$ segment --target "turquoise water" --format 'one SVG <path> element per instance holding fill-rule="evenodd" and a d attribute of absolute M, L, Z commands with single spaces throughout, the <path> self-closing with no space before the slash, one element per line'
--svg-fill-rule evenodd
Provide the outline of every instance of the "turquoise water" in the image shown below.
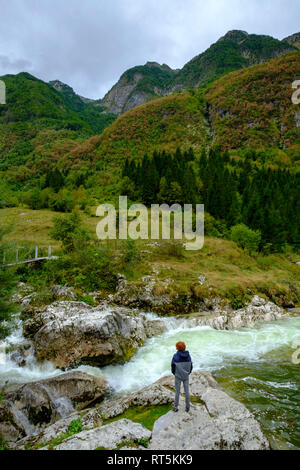
<path fill-rule="evenodd" d="M 124 365 L 107 366 L 97 373 L 94 368 L 82 368 L 88 372 L 104 375 L 117 392 L 123 393 L 136 390 L 152 383 L 159 378 L 170 373 L 170 361 L 174 351 L 174 344 L 180 340 L 185 342 L 191 354 L 195 370 L 210 370 L 228 393 L 242 402 L 253 412 L 269 438 L 273 435 L 275 439 L 274 446 L 286 448 L 300 448 L 300 395 L 299 391 L 300 379 L 300 364 L 292 364 L 293 344 L 295 340 L 300 338 L 300 317 L 294 317 L 266 324 L 262 324 L 253 329 L 246 328 L 236 331 L 219 331 L 206 327 L 187 329 L 173 328 L 161 336 L 153 338 L 140 348 L 131 361 Z"/>
<path fill-rule="evenodd" d="M 253 412 L 271 442 L 276 447 L 282 448 L 286 447 L 300 449 L 300 395 L 299 391 L 300 375 L 300 365 L 292 364 L 290 358 L 292 352 L 289 347 L 282 347 L 264 356 L 258 361 L 242 361 L 212 372 L 214 376 L 229 394 L 246 405 L 249 410 Z"/>

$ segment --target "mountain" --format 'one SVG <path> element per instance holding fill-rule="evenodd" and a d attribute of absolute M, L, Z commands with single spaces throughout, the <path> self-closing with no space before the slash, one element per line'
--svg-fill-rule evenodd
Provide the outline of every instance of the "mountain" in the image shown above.
<path fill-rule="evenodd" d="M 285 42 L 299 49 L 300 49 L 300 33 L 296 33 L 292 35 L 291 35 L 284 39 L 282 40 Z"/>
<path fill-rule="evenodd" d="M 203 53 L 197 56 L 185 65 L 175 78 L 174 82 L 175 86 L 182 88 L 191 87 L 197 87 L 221 76 L 231 71 L 243 68 L 269 60 L 292 50 L 292 46 L 269 36 L 250 34 L 246 32 L 237 30 L 230 31 Z"/>
<path fill-rule="evenodd" d="M 79 141 L 84 141 L 89 137 L 97 133 L 101 133 L 103 129 L 115 119 L 115 115 L 103 114 L 101 108 L 95 107 L 91 104 L 83 102 L 67 85 L 61 84 L 61 89 L 57 90 L 53 85 L 44 82 L 27 73 L 22 73 L 15 75 L 6 75 L 0 78 L 6 83 L 6 105 L 0 105 L 0 172 L 10 168 L 15 168 L 15 178 L 19 181 L 33 176 L 36 166 L 47 166 L 49 159 L 53 163 L 77 145 Z M 26 163 L 26 170 L 23 168 Z"/>
<path fill-rule="evenodd" d="M 111 180 L 112 171 L 118 172 L 126 157 L 139 159 L 147 152 L 156 150 L 174 152 L 178 146 L 186 149 L 192 146 L 198 154 L 203 147 L 219 144 L 222 149 L 232 151 L 249 148 L 266 149 L 261 155 L 262 163 L 267 159 L 271 164 L 295 167 L 299 164 L 300 144 L 298 110 L 291 102 L 292 89 L 291 84 L 295 77 L 300 75 L 300 51 L 295 51 L 264 63 L 229 73 L 205 88 L 187 90 L 154 100 L 124 113 L 99 136 L 90 141 L 90 154 L 85 153 L 86 143 L 80 145 L 71 151 L 71 157 L 78 159 L 82 155 L 94 162 L 102 162 L 108 169 L 108 174 Z"/>
<path fill-rule="evenodd" d="M 139 105 L 163 95 L 167 93 L 168 86 L 177 72 L 170 68 L 165 64 L 161 65 L 155 62 L 148 62 L 143 66 L 139 66 L 131 68 L 124 73 L 119 80 L 100 102 L 106 109 L 106 110 L 116 114 L 120 114 Z"/>
<path fill-rule="evenodd" d="M 132 68 L 125 72 L 117 83 L 100 102 L 107 112 L 112 112 L 116 114 L 120 114 L 160 96 L 164 96 L 179 90 L 184 90 L 188 88 L 194 88 L 212 81 L 228 72 L 263 62 L 295 49 L 293 44 L 275 39 L 269 36 L 250 34 L 244 31 L 234 30 L 229 32 L 204 52 L 191 60 L 180 70 L 172 70 L 166 65 L 160 65 L 154 62 L 149 62 L 145 65 Z"/>
<path fill-rule="evenodd" d="M 115 189 L 120 177 L 120 171 L 126 157 L 137 159 L 154 150 L 176 151 L 179 146 L 183 149 L 193 148 L 197 157 L 203 149 L 216 145 L 233 152 L 249 148 L 266 149 L 264 154 L 257 157 L 259 161 L 293 168 L 299 164 L 299 108 L 291 103 L 291 84 L 300 74 L 300 51 L 296 50 L 269 61 L 231 72 L 218 79 L 197 89 L 191 88 L 151 100 L 124 113 L 115 120 L 116 116 L 103 113 L 103 105 L 96 102 L 87 103 L 68 86 L 58 81 L 48 84 L 26 73 L 2 77 L 7 86 L 7 104 L 0 106 L 0 174 L 16 188 L 38 184 L 47 170 L 57 167 L 65 173 L 69 171 L 88 174 L 90 187 L 98 187 L 101 194 L 107 188 L 108 194 Z M 167 66 L 150 63 L 147 67 L 149 74 L 140 80 L 140 87 L 146 89 L 153 83 L 164 82 L 168 75 L 169 84 L 179 72 L 171 71 Z M 133 68 L 131 73 L 125 73 L 125 79 L 129 81 L 136 72 Z M 245 34 L 241 32 L 234 40 L 238 41 Z M 221 38 L 219 44 L 233 40 Z"/>

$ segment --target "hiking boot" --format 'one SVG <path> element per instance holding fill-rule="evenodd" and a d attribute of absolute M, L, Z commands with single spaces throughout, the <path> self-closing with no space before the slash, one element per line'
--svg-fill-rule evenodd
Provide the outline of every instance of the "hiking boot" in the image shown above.
<path fill-rule="evenodd" d="M 186 408 L 186 410 L 184 411 L 189 412 L 190 410 L 190 408 Z"/>
<path fill-rule="evenodd" d="M 178 408 L 175 408 L 174 406 L 173 411 L 174 412 L 178 412 Z"/>

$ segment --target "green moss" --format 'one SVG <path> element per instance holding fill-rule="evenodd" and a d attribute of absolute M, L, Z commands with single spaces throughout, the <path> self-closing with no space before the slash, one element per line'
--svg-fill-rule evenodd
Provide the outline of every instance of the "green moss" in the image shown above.
<path fill-rule="evenodd" d="M 52 450 L 66 439 L 71 436 L 79 433 L 83 430 L 82 427 L 82 422 L 81 417 L 77 419 L 73 420 L 70 424 L 66 433 L 62 433 L 58 436 L 49 442 L 48 443 L 42 442 L 39 443 L 30 447 L 30 449 L 25 449 L 28 450 L 37 450 L 46 447 L 49 449 L 47 450 Z"/>
<path fill-rule="evenodd" d="M 3 450 L 8 450 L 8 447 L 6 441 L 2 437 L 0 434 L 0 451 Z"/>
<path fill-rule="evenodd" d="M 159 417 L 165 414 L 173 408 L 171 404 L 166 405 L 150 406 L 133 406 L 129 408 L 122 414 L 110 419 L 104 421 L 103 425 L 122 419 L 128 419 L 134 422 L 140 423 L 145 427 L 151 431 L 152 431 L 154 423 Z"/>

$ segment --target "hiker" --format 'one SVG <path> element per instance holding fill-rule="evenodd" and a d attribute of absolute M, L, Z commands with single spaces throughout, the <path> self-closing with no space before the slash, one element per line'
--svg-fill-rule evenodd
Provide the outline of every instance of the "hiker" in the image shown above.
<path fill-rule="evenodd" d="M 184 342 L 177 342 L 176 345 L 177 352 L 174 354 L 171 365 L 171 369 L 174 376 L 175 374 L 175 390 L 176 392 L 175 397 L 175 401 L 173 411 L 177 413 L 178 409 L 179 399 L 181 386 L 181 382 L 183 382 L 185 395 L 186 405 L 186 412 L 189 412 L 190 408 L 189 382 L 189 376 L 193 368 L 192 361 L 190 356 L 189 351 L 186 351 L 186 346 Z"/>

